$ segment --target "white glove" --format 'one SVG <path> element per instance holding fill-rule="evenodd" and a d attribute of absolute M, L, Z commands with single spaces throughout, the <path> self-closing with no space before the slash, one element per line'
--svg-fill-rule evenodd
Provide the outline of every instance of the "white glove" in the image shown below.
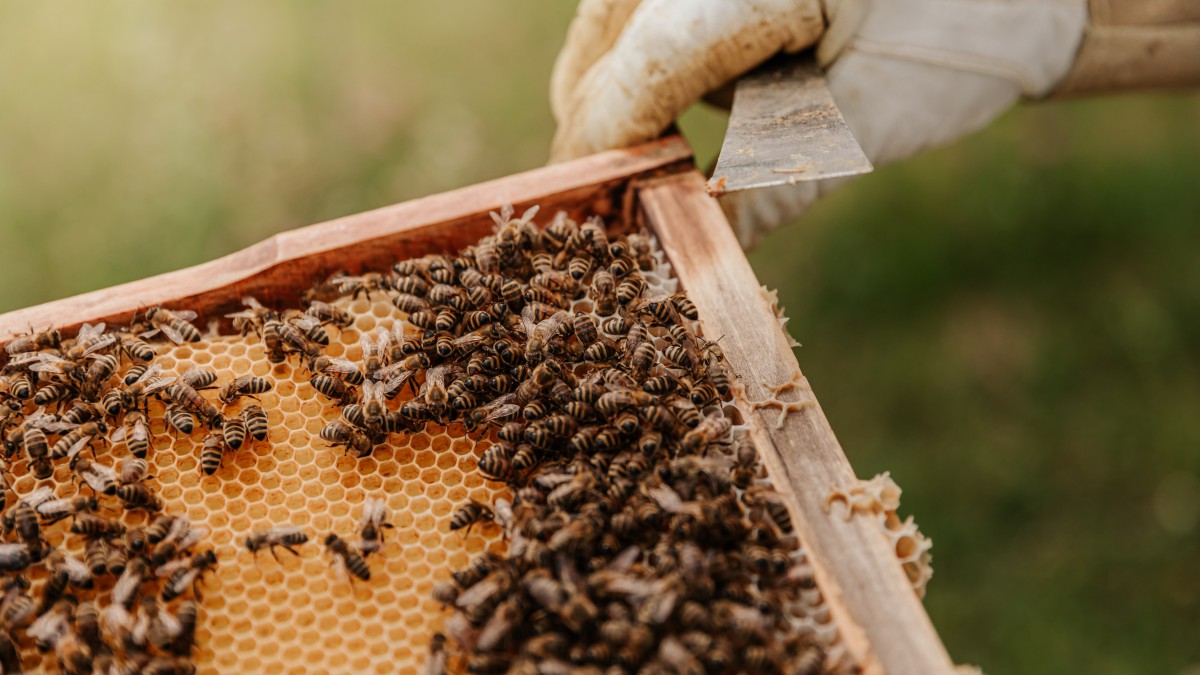
<path fill-rule="evenodd" d="M 551 80 L 551 104 L 559 126 L 551 152 L 554 161 L 652 140 L 695 100 L 781 51 L 794 52 L 816 45 L 835 100 L 867 156 L 879 166 L 954 140 L 987 124 L 1023 96 L 1036 98 L 1048 95 L 1071 68 L 1087 19 L 1085 0 L 582 0 Z M 749 246 L 767 231 L 796 217 L 838 180 L 726 195 L 721 201 L 744 246 Z"/>

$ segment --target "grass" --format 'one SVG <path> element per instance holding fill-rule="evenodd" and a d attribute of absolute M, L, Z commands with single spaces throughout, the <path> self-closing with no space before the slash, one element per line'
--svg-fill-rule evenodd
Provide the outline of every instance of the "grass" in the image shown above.
<path fill-rule="evenodd" d="M 1091 673 L 1194 672 L 1200 664 L 1200 456 L 1200 190 L 1200 101 L 1193 97 L 1143 96 L 1021 108 L 985 132 L 843 187 L 798 223 L 773 234 L 750 258 L 764 283 L 780 289 L 802 347 L 797 353 L 860 476 L 890 469 L 904 489 L 904 507 L 934 539 L 936 571 L 926 604 L 953 656 L 996 673 Z M 135 0 L 119 4 L 12 3 L 0 7 L 0 231 L 8 255 L 0 271 L 0 309 L 8 310 L 202 261 L 247 245 L 277 231 L 529 168 L 544 161 L 552 127 L 545 94 L 549 68 L 573 8 L 567 3 L 466 1 L 409 7 L 391 3 L 161 3 Z M 683 121 L 705 159 L 719 142 L 720 117 L 699 109 Z"/>

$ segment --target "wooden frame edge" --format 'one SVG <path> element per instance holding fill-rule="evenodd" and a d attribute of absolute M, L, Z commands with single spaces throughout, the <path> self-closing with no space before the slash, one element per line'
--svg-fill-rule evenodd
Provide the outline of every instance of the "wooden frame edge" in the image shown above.
<path fill-rule="evenodd" d="M 825 512 L 825 500 L 832 488 L 851 485 L 856 477 L 795 358 L 767 298 L 717 202 L 706 194 L 703 179 L 696 171 L 644 182 L 637 190 L 642 215 L 657 236 L 679 280 L 702 317 L 705 334 L 719 337 L 728 361 L 745 386 L 738 396 L 746 411 L 773 396 L 768 387 L 794 382 L 793 399 L 803 407 L 787 414 L 782 425 L 776 428 L 778 409 L 752 411 L 747 422 L 761 458 L 789 506 L 817 580 L 850 655 L 866 672 L 899 675 L 952 675 L 953 663 L 879 526 L 875 521 L 859 517 L 848 520 Z"/>
<path fill-rule="evenodd" d="M 633 148 L 606 152 L 281 233 L 248 248 L 199 265 L 15 311 L 0 315 L 0 344 L 28 331 L 54 327 L 70 332 L 84 322 L 129 322 L 135 313 L 162 303 L 199 310 L 202 322 L 238 308 L 241 296 L 252 295 L 269 304 L 294 301 L 294 291 L 343 268 L 352 275 L 370 267 L 381 268 L 417 249 L 447 250 L 490 233 L 492 225 L 487 213 L 509 202 L 519 209 L 538 204 L 549 209 L 619 215 L 628 202 L 625 191 L 631 179 L 690 169 L 691 148 L 681 136 L 673 135 Z"/>

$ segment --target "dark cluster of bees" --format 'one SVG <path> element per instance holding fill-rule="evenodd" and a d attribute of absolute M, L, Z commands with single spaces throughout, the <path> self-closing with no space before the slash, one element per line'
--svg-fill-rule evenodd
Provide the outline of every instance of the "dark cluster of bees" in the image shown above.
<path fill-rule="evenodd" d="M 515 497 L 489 505 L 469 501 L 452 515 L 452 530 L 491 520 L 505 529 L 507 554 L 484 553 L 435 588 L 435 599 L 455 610 L 429 653 L 428 672 L 603 673 L 820 672 L 825 653 L 790 623 L 789 603 L 814 581 L 792 563 L 798 544 L 785 505 L 761 480 L 757 454 L 746 438 L 734 439 L 722 402 L 729 400 L 731 383 L 718 344 L 695 333 L 696 310 L 683 293 L 650 298 L 647 273 L 656 266 L 646 234 L 610 238 L 598 220 L 579 224 L 560 216 L 542 231 L 532 224 L 533 209 L 518 219 L 507 209 L 495 215 L 496 233 L 454 256 L 435 255 L 396 263 L 391 272 L 333 276 L 306 296 L 313 304 L 348 295 L 385 294 L 405 317 L 362 337 L 359 360 L 328 356 L 297 327 L 276 319 L 253 303 L 237 317 L 261 334 L 274 360 L 297 354 L 312 373 L 311 385 L 342 408 L 340 418 L 325 427 L 321 437 L 364 458 L 391 435 L 456 422 L 492 441 L 477 466 L 489 480 L 506 482 Z"/>

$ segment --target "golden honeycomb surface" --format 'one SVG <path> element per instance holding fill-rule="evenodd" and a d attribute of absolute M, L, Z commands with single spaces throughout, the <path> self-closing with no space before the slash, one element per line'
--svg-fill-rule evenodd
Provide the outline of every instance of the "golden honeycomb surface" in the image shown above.
<path fill-rule="evenodd" d="M 199 673 L 264 672 L 419 672 L 432 637 L 448 614 L 430 595 L 435 582 L 447 578 L 484 550 L 504 551 L 501 528 L 489 522 L 476 525 L 469 533 L 449 531 L 452 514 L 471 499 L 488 505 L 508 491 L 502 484 L 486 480 L 476 469 L 479 458 L 494 439 L 468 433 L 461 424 L 429 424 L 420 432 L 392 435 L 368 457 L 358 458 L 320 438 L 321 429 L 340 416 L 341 408 L 309 385 L 310 371 L 295 357 L 272 365 L 258 336 L 220 335 L 212 327 L 201 341 L 179 345 L 156 341 L 157 363 L 171 376 L 197 366 L 217 373 L 217 388 L 239 376 L 253 373 L 273 382 L 271 391 L 221 407 L 227 418 L 256 402 L 269 414 L 269 438 L 258 442 L 249 436 L 238 450 L 225 452 L 220 470 L 210 477 L 200 470 L 200 452 L 207 429 L 201 425 L 188 437 L 167 428 L 161 402 L 150 402 L 152 448 L 147 458 L 165 513 L 182 515 L 209 531 L 204 543 L 216 549 L 220 566 L 204 580 L 195 661 Z M 394 525 L 381 552 L 367 559 L 373 576 L 367 582 L 352 579 L 326 555 L 320 543 L 330 531 L 353 543 L 365 499 L 383 499 Z M 359 338 L 381 327 L 388 329 L 406 317 L 381 293 L 372 298 L 342 299 L 333 303 L 354 315 L 354 323 L 342 331 L 330 326 L 327 354 L 360 362 Z M 831 664 L 845 656 L 819 588 L 804 590 L 790 610 L 795 621 L 825 646 Z M 277 526 L 297 526 L 310 537 L 297 558 L 286 551 L 250 553 L 243 544 L 249 534 Z M 678 287 L 659 251 L 656 268 L 645 272 L 652 297 L 673 293 Z M 21 458 L 11 467 L 16 495 L 31 494 L 38 485 Z M 39 655 L 30 642 L 22 642 L 24 662 L 54 670 L 53 655 Z M 76 495 L 69 467 L 56 466 L 55 483 L 62 496 Z M 910 565 L 929 548 L 897 545 L 897 556 Z M 111 466 L 130 451 L 118 441 L 101 458 Z M 731 402 L 721 409 L 735 422 L 735 433 L 744 433 L 743 416 Z M 143 512 L 124 513 L 126 524 L 143 524 L 149 519 Z M 69 549 L 81 554 L 82 540 L 68 536 Z M 574 311 L 591 312 L 588 300 L 575 302 Z M 62 528 L 52 531 L 52 544 L 62 541 Z M 392 408 L 412 395 L 406 390 Z M 216 402 L 214 389 L 202 395 Z M 794 553 L 802 567 L 804 552 Z"/>
<path fill-rule="evenodd" d="M 341 409 L 311 388 L 308 371 L 293 357 L 288 363 L 271 364 L 258 337 L 209 335 L 201 341 L 179 345 L 155 343 L 161 354 L 154 360 L 172 375 L 196 366 L 218 373 L 217 387 L 247 372 L 270 379 L 275 386 L 257 401 L 268 413 L 271 433 L 265 442 L 248 437 L 239 450 L 225 452 L 221 468 L 211 477 L 200 470 L 199 457 L 206 429 L 200 424 L 189 437 L 178 436 L 165 425 L 162 403 L 151 403 L 152 448 L 147 457 L 165 513 L 184 515 L 209 532 L 204 542 L 216 549 L 220 566 L 205 581 L 194 661 L 199 673 L 274 672 L 413 672 L 423 664 L 429 640 L 442 623 L 442 610 L 430 595 L 433 584 L 488 547 L 503 549 L 498 527 L 483 523 L 468 534 L 448 530 L 453 510 L 472 499 L 489 504 L 504 488 L 484 480 L 474 467 L 491 440 L 470 437 L 461 424 L 427 426 L 424 432 L 392 435 L 367 458 L 357 458 L 319 438 L 322 427 L 339 416 Z M 353 580 L 324 553 L 321 541 L 331 531 L 351 542 L 355 541 L 363 502 L 370 497 L 384 499 L 395 528 L 388 531 L 385 549 L 367 559 L 373 574 L 368 582 Z M 358 360 L 360 335 L 397 318 L 397 312 L 382 294 L 373 302 L 362 299 L 337 303 L 356 314 L 355 324 L 341 332 L 331 326 L 329 354 Z M 297 558 L 281 548 L 278 563 L 267 550 L 253 555 L 243 547 L 247 534 L 273 526 L 300 526 L 310 537 Z M 12 467 L 17 495 L 30 494 L 38 484 L 20 460 Z M 55 670 L 53 655 L 40 656 L 30 643 L 23 651 L 24 662 Z M 69 468 L 55 467 L 59 493 L 74 495 Z M 100 457 L 110 465 L 130 453 L 119 441 Z M 245 398 L 223 409 L 228 417 L 255 400 Z M 145 523 L 146 515 L 132 511 L 123 516 L 126 524 Z M 81 554 L 81 540 L 68 536 L 74 551 Z M 215 401 L 215 390 L 202 393 Z"/>

